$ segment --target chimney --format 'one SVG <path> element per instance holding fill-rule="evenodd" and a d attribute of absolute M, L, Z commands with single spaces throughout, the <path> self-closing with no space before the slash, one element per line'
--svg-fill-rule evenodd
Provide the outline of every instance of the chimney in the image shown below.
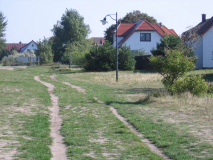
<path fill-rule="evenodd" d="M 205 22 L 206 20 L 206 14 L 202 14 L 202 22 Z"/>
<path fill-rule="evenodd" d="M 162 26 L 162 22 L 159 22 L 159 26 L 161 27 Z"/>
<path fill-rule="evenodd" d="M 23 43 L 21 42 L 20 40 L 19 44 Z"/>

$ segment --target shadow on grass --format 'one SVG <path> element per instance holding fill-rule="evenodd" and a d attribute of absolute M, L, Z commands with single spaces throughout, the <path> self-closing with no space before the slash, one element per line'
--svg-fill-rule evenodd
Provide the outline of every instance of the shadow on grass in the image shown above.
<path fill-rule="evenodd" d="M 119 89 L 116 91 L 121 91 L 116 94 L 138 94 L 143 93 L 147 94 L 152 93 L 150 94 L 157 92 L 165 92 L 165 89 L 163 88 L 134 88 L 130 89 Z"/>
<path fill-rule="evenodd" d="M 135 70 L 132 72 L 137 73 L 159 73 L 155 70 Z"/>
<path fill-rule="evenodd" d="M 204 75 L 203 76 L 203 77 L 206 81 L 211 82 L 213 82 L 213 74 L 206 74 Z"/>

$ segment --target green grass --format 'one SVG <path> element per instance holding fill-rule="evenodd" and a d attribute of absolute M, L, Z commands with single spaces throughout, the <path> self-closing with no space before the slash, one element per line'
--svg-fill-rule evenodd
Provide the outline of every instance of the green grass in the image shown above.
<path fill-rule="evenodd" d="M 47 106 L 51 106 L 50 97 L 45 87 L 39 83 L 35 82 L 33 76 L 39 74 L 43 74 L 47 72 L 47 68 L 41 68 L 16 69 L 12 71 L 4 70 L 0 70 L 0 91 L 1 89 L 0 96 L 0 134 L 3 134 L 4 136 L 0 138 L 0 144 L 3 139 L 7 141 L 8 145 L 4 146 L 4 148 L 0 148 L 1 156 L 7 150 L 15 151 L 15 157 L 19 159 L 44 159 L 42 160 L 50 159 L 51 155 L 49 145 L 51 144 L 50 131 L 50 126 L 48 110 Z M 13 143 L 13 146 L 9 145 Z"/>
<path fill-rule="evenodd" d="M 162 159 L 157 155 L 152 152 L 145 144 L 141 142 L 140 138 L 134 134 L 116 118 L 106 105 L 100 104 L 89 94 L 86 95 L 78 92 L 74 89 L 69 86 L 65 85 L 60 82 L 53 81 L 47 78 L 46 76 L 41 79 L 55 85 L 54 93 L 59 97 L 60 113 L 62 116 L 63 121 L 62 125 L 61 132 L 64 137 L 64 141 L 67 146 L 67 154 L 70 159 L 107 159 L 111 158 L 118 159 L 154 159 L 152 160 Z"/>
<path fill-rule="evenodd" d="M 63 75 L 57 76 L 58 79 L 69 82 L 75 85 L 82 86 L 91 97 L 98 97 L 100 100 L 105 102 L 105 103 L 115 107 L 121 115 L 125 117 L 138 131 L 142 133 L 148 138 L 152 141 L 170 157 L 174 159 L 212 159 L 213 155 L 213 146 L 204 139 L 192 133 L 188 122 L 184 123 L 169 123 L 165 118 L 173 118 L 173 116 L 163 115 L 166 112 L 173 112 L 178 115 L 179 114 L 183 114 L 183 108 L 180 108 L 174 104 L 171 105 L 165 104 L 166 106 L 155 104 L 154 106 L 148 101 L 136 101 L 134 96 L 127 99 L 127 95 L 132 95 L 141 93 L 147 95 L 151 92 L 155 92 L 155 89 L 160 91 L 161 89 L 159 84 L 159 88 L 155 88 L 149 87 L 149 92 L 145 86 L 136 86 L 133 84 L 127 85 L 128 83 L 123 85 L 123 79 L 121 83 L 118 82 L 117 86 L 112 82 L 104 84 L 101 80 L 93 81 L 90 79 L 95 79 L 91 76 L 98 76 L 98 73 L 85 73 L 83 74 L 77 74 Z M 197 122 L 195 127 L 204 127 L 201 125 L 205 125 L 211 123 L 203 121 L 199 116 L 199 112 L 195 112 L 189 115 L 186 114 L 187 118 L 192 118 L 191 120 L 192 122 L 199 118 L 201 123 Z M 151 111 L 143 112 L 144 107 L 146 109 L 150 109 Z M 210 72 L 205 71 L 205 75 Z M 100 73 L 100 76 L 103 76 L 103 73 Z M 187 112 L 187 107 L 184 112 L 188 113 Z M 200 72 L 203 74 L 203 71 Z M 156 101 L 157 99 L 152 100 Z M 122 71 L 120 74 L 122 75 Z M 147 103 L 140 103 L 145 102 Z"/>

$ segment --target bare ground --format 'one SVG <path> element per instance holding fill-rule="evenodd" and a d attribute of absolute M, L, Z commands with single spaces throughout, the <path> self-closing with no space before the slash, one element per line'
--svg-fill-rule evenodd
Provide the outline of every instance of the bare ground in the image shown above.
<path fill-rule="evenodd" d="M 0 69 L 11 70 L 19 68 L 27 68 L 27 66 L 0 66 Z"/>
<path fill-rule="evenodd" d="M 50 148 L 53 156 L 51 159 L 52 160 L 67 160 L 66 151 L 66 147 L 64 143 L 63 142 L 63 138 L 60 134 L 60 129 L 62 121 L 62 120 L 59 115 L 58 97 L 57 97 L 52 93 L 55 87 L 51 84 L 46 82 L 41 81 L 38 76 L 35 76 L 34 79 L 39 82 L 48 87 L 48 91 L 51 97 L 52 105 L 53 105 L 50 109 L 52 113 L 51 114 L 51 132 L 50 134 L 53 139 L 53 142 Z"/>

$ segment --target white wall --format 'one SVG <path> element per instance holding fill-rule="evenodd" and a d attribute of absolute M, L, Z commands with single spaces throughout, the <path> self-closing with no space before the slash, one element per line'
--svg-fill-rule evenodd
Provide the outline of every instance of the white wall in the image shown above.
<path fill-rule="evenodd" d="M 116 47 L 116 35 L 113 35 L 113 46 Z M 117 42 L 118 40 L 118 44 L 124 37 L 118 37 Z"/>
<path fill-rule="evenodd" d="M 153 47 L 156 48 L 157 42 L 160 42 L 160 40 L 162 37 L 155 31 L 137 31 L 139 32 L 135 32 L 124 42 L 123 46 L 124 45 L 130 46 L 131 50 L 138 50 L 143 48 L 145 51 L 146 52 L 151 54 L 150 49 L 151 51 Z M 140 41 L 140 33 L 151 33 L 151 41 Z"/>
<path fill-rule="evenodd" d="M 198 59 L 197 58 L 196 68 L 194 69 L 202 69 L 203 67 L 203 38 L 201 38 L 200 41 L 195 43 L 195 47 L 197 45 L 199 45 L 197 49 L 195 51 L 195 55 L 196 55 Z"/>
<path fill-rule="evenodd" d="M 212 55 L 213 49 L 213 27 L 211 27 L 205 34 L 203 37 L 203 67 L 206 68 L 213 68 L 213 59 Z"/>

